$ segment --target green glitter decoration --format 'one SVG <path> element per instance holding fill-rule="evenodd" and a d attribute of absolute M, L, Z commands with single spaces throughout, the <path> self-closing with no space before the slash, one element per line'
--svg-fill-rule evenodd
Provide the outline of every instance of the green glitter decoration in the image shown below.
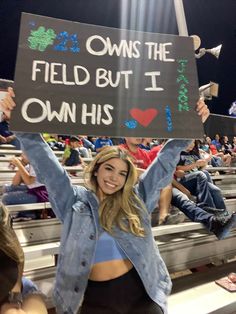
<path fill-rule="evenodd" d="M 49 29 L 46 31 L 45 27 L 41 26 L 36 30 L 34 32 L 32 29 L 31 34 L 28 38 L 29 46 L 29 48 L 34 50 L 38 50 L 42 52 L 45 51 L 48 46 L 53 44 L 54 40 L 56 37 L 56 35 L 53 29 Z"/>

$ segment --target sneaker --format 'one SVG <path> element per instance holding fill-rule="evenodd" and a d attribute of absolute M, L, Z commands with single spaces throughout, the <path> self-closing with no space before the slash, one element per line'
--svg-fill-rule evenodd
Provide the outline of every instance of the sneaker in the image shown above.
<path fill-rule="evenodd" d="M 227 220 L 220 218 L 216 216 L 212 218 L 211 230 L 210 231 L 214 233 L 219 240 L 226 238 L 229 234 L 232 228 L 234 228 L 236 225 L 236 213 L 234 213 L 230 216 L 229 216 Z"/>
<path fill-rule="evenodd" d="M 163 221 L 158 225 L 169 225 L 176 224 L 184 222 L 184 221 L 186 217 L 182 212 L 178 212 L 174 214 L 169 214 L 165 217 L 164 221 Z"/>
<path fill-rule="evenodd" d="M 204 210 L 211 214 L 212 214 L 216 217 L 222 220 L 223 223 L 226 223 L 231 216 L 231 215 L 227 209 L 219 209 L 208 207 L 204 207 Z"/>

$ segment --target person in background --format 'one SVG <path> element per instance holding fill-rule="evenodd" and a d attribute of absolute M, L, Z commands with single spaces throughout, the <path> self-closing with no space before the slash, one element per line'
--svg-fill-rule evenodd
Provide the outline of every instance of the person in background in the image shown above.
<path fill-rule="evenodd" d="M 15 176 L 13 177 L 12 184 L 3 186 L 3 190 L 2 203 L 6 205 L 21 204 L 31 203 L 46 202 L 48 201 L 48 194 L 46 189 L 44 185 L 37 181 L 36 174 L 25 153 L 22 153 L 21 158 L 13 157 L 10 162 L 10 167 L 18 167 Z"/>
<path fill-rule="evenodd" d="M 43 133 L 43 137 L 50 147 L 54 150 L 58 150 L 63 151 L 64 149 L 65 143 L 63 137 L 64 139 L 64 136 L 55 134 Z"/>
<path fill-rule="evenodd" d="M 55 134 L 43 133 L 42 135 L 45 141 L 47 142 L 51 149 L 54 149 L 56 147 L 57 139 L 57 135 Z"/>
<path fill-rule="evenodd" d="M 232 142 L 232 149 L 235 154 L 236 152 L 236 136 L 234 136 Z"/>
<path fill-rule="evenodd" d="M 3 144 L 9 144 L 13 145 L 19 150 L 21 149 L 19 140 L 16 137 L 14 133 L 10 131 L 9 126 L 9 120 L 5 114 L 3 112 L 2 117 L 2 119 L 0 123 L 0 145 Z"/>
<path fill-rule="evenodd" d="M 101 151 L 104 147 L 109 146 L 113 146 L 113 143 L 109 137 L 105 136 L 100 136 L 102 137 L 98 137 L 95 142 L 95 149 L 97 153 Z"/>
<path fill-rule="evenodd" d="M 142 141 L 140 145 L 139 146 L 140 148 L 146 150 L 146 151 L 150 151 L 151 150 L 151 146 L 152 138 L 142 138 Z"/>
<path fill-rule="evenodd" d="M 151 149 L 148 154 L 151 161 L 153 161 L 166 142 L 168 140 L 164 139 L 159 139 L 158 145 L 153 146 Z"/>
<path fill-rule="evenodd" d="M 231 162 L 231 156 L 228 154 L 224 154 L 222 150 L 220 151 L 218 151 L 215 145 L 216 144 L 213 144 L 210 137 L 206 137 L 206 141 L 209 146 L 211 152 L 213 156 L 216 156 L 221 158 L 223 163 L 223 165 L 228 166 L 230 166 Z M 222 149 L 222 146 L 221 147 Z"/>
<path fill-rule="evenodd" d="M 205 210 L 197 205 L 193 196 L 190 191 L 177 181 L 178 180 L 172 179 L 171 200 L 171 205 L 178 209 L 188 217 L 191 221 L 198 222 L 202 223 L 207 230 L 214 233 L 219 240 L 226 238 L 229 234 L 232 228 L 235 224 L 236 218 L 236 214 L 230 215 L 228 211 L 224 209 L 220 209 L 218 210 L 214 208 Z M 163 144 L 158 147 L 154 147 L 149 154 L 150 159 L 151 158 L 152 162 L 163 146 Z M 175 171 L 175 176 L 179 178 L 184 177 L 185 173 L 181 170 L 177 170 L 179 171 Z M 152 221 L 153 225 L 155 225 L 155 215 Z M 176 217 L 173 222 L 176 223 Z"/>
<path fill-rule="evenodd" d="M 212 180 L 209 174 L 204 168 L 206 165 L 206 161 L 201 159 L 197 156 L 193 150 L 195 145 L 193 140 L 192 142 L 186 149 L 186 150 L 181 152 L 180 156 L 180 160 L 177 167 L 177 170 L 181 170 L 185 172 L 185 175 L 180 177 L 179 181 L 185 188 L 189 190 L 192 195 L 196 196 L 199 208 L 200 207 L 206 210 L 209 208 L 214 209 L 220 209 L 226 211 L 226 206 L 222 196 L 221 191 L 217 186 L 212 183 Z"/>
<path fill-rule="evenodd" d="M 65 148 L 64 153 L 62 160 L 62 165 L 69 166 L 79 166 L 77 165 L 85 166 L 83 161 L 81 157 L 79 152 L 79 148 L 82 144 L 81 140 L 76 136 L 71 136 L 70 140 L 67 143 Z"/>
<path fill-rule="evenodd" d="M 124 138 L 125 142 L 124 144 L 120 144 L 120 148 L 121 147 L 127 150 L 129 150 L 128 151 L 134 159 L 134 163 L 138 169 L 146 169 L 149 165 L 151 161 L 147 152 L 139 147 L 142 141 L 142 138 L 128 137 L 130 138 Z"/>
<path fill-rule="evenodd" d="M 112 141 L 113 145 L 117 145 L 121 144 L 121 139 L 118 137 L 110 137 L 111 141 Z"/>
<path fill-rule="evenodd" d="M 87 136 L 81 136 L 80 134 L 79 138 L 82 142 L 83 144 L 83 148 L 87 150 L 85 151 L 84 149 L 83 156 L 83 157 L 87 158 L 91 157 L 91 152 L 95 152 L 95 145 L 89 140 L 88 140 Z"/>
<path fill-rule="evenodd" d="M 223 136 L 222 145 L 223 150 L 224 154 L 225 155 L 230 154 L 228 155 L 235 156 L 234 152 L 233 152 L 231 143 L 229 141 L 228 136 Z"/>
<path fill-rule="evenodd" d="M 4 208 L 0 207 L 0 284 L 0 314 L 46 314 L 48 313 L 46 308 L 43 295 L 32 281 L 22 276 L 23 275 L 24 261 L 24 254 L 17 237 L 11 226 L 10 220 L 7 212 Z"/>
<path fill-rule="evenodd" d="M 231 216 L 227 210 L 221 210 L 211 209 L 205 210 L 197 205 L 194 201 L 191 200 L 191 193 L 183 186 L 178 182 L 173 182 L 172 197 L 171 204 L 178 208 L 181 211 L 192 221 L 202 223 L 207 230 L 214 233 L 219 240 L 226 238 L 229 234 L 231 230 L 236 224 L 236 215 L 234 212 Z"/>
<path fill-rule="evenodd" d="M 223 161 L 221 157 L 216 155 L 213 155 L 212 150 L 209 148 L 215 145 L 211 144 L 211 140 L 210 138 L 206 136 L 202 141 L 199 141 L 198 148 L 198 152 L 200 159 L 204 159 L 209 163 L 207 164 L 213 167 L 222 167 L 223 165 Z M 217 152 L 216 148 L 213 148 L 213 150 L 215 149 L 216 154 Z"/>
<path fill-rule="evenodd" d="M 93 144 L 95 144 L 95 142 L 97 138 L 98 137 L 92 136 L 87 136 L 87 139 Z M 94 146 L 94 150 L 95 152 L 95 148 Z"/>
<path fill-rule="evenodd" d="M 177 215 L 179 214 L 170 215 L 170 205 L 172 193 L 171 192 L 172 188 L 170 184 L 161 190 L 159 201 L 155 207 L 156 209 L 154 215 L 155 217 L 158 212 L 158 225 L 167 224 L 171 224 L 175 223 L 182 222 L 183 216 Z M 138 146 L 142 143 L 142 138 L 136 138 L 130 137 L 125 139 L 125 144 L 121 144 L 120 146 L 128 151 L 134 159 L 134 163 L 140 173 L 150 165 L 152 160 L 150 158 L 149 153 L 145 150 L 142 149 Z M 155 156 L 153 159 L 154 160 Z"/>
<path fill-rule="evenodd" d="M 222 144 L 220 139 L 220 135 L 218 134 L 216 134 L 215 137 L 211 142 L 211 144 L 213 144 L 216 148 L 218 152 L 222 152 Z"/>
<path fill-rule="evenodd" d="M 83 139 L 79 136 L 77 137 L 79 140 L 79 144 L 78 148 L 79 154 L 82 158 L 89 158 L 90 156 L 90 152 L 91 150 L 86 148 L 85 146 L 84 148 L 84 143 Z"/>

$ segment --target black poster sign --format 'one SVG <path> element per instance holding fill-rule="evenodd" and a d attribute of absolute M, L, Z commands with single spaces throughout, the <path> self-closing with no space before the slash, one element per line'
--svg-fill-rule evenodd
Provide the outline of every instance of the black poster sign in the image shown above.
<path fill-rule="evenodd" d="M 187 138 L 194 138 L 201 137 L 204 132 L 198 116 L 195 111 L 195 106 L 199 96 L 197 75 L 192 38 L 171 35 L 139 32 L 84 24 L 29 14 L 23 14 L 22 18 L 15 76 L 15 89 L 17 106 L 11 125 L 12 130 L 31 132 L 45 132 L 63 134 L 106 135 L 123 137 L 134 136 L 138 137 Z"/>

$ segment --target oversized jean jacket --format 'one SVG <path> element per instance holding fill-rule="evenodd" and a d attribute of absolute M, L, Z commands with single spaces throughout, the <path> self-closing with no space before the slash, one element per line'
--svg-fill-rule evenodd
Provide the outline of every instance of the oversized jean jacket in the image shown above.
<path fill-rule="evenodd" d="M 102 231 L 98 218 L 98 199 L 94 193 L 84 187 L 72 185 L 67 174 L 48 145 L 44 142 L 39 134 L 30 134 L 16 133 L 21 142 L 23 151 L 25 151 L 36 173 L 38 180 L 46 186 L 54 212 L 63 224 L 59 259 L 57 269 L 54 297 L 56 308 L 58 314 L 77 314 L 86 288 L 91 267 L 95 252 L 96 243 Z M 170 183 L 179 158 L 180 153 L 190 142 L 186 140 L 169 140 L 153 162 L 141 176 L 139 182 L 134 188 L 136 193 L 143 201 L 148 210 L 141 219 L 146 233 L 145 237 L 139 237 L 115 228 L 114 236 L 118 244 L 130 260 L 138 273 L 150 298 L 160 305 L 167 314 L 166 301 L 171 289 L 171 281 L 168 272 L 153 238 L 150 220 L 150 213 L 155 207 L 159 198 L 160 190 Z"/>

